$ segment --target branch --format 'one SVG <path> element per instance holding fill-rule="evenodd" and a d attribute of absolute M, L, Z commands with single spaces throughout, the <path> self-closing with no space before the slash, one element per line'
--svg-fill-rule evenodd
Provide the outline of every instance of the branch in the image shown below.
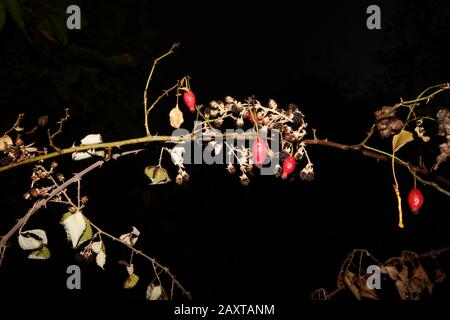
<path fill-rule="evenodd" d="M 326 140 L 314 139 L 307 139 L 302 141 L 307 145 L 317 145 L 330 147 L 345 151 L 352 151 L 357 152 L 364 156 L 375 159 L 383 161 L 391 161 L 393 156 L 392 155 L 368 146 L 362 146 L 360 145 L 352 146 L 331 141 Z M 431 186 L 440 192 L 450 197 L 450 191 L 443 189 L 439 184 L 445 185 L 450 187 L 450 179 L 437 175 L 432 177 L 435 182 L 426 180 L 419 176 L 418 174 L 425 176 L 432 176 L 432 172 L 428 169 L 410 164 L 402 160 L 397 157 L 394 157 L 395 163 L 400 165 L 406 168 L 421 182 L 427 185 Z"/>
<path fill-rule="evenodd" d="M 77 146 L 64 149 L 60 149 L 60 151 L 32 157 L 20 162 L 13 163 L 0 167 L 0 172 L 6 171 L 16 167 L 40 161 L 78 152 L 94 149 L 98 149 L 120 147 L 127 145 L 135 145 L 152 142 L 173 143 L 196 141 L 201 140 L 203 137 L 189 134 L 184 136 L 148 136 L 117 141 L 104 143 Z M 230 137 L 236 140 L 251 140 L 255 138 L 253 135 L 243 134 L 227 133 L 216 137 L 218 138 L 222 137 L 223 138 Z"/>
<path fill-rule="evenodd" d="M 154 258 L 148 255 L 128 244 L 116 237 L 104 231 L 93 223 L 92 221 L 86 218 L 93 227 L 101 234 L 108 237 L 113 240 L 118 242 L 130 249 L 134 254 L 139 255 L 143 257 L 152 263 L 156 276 L 159 277 L 156 268 L 159 268 L 167 274 L 171 279 L 173 284 L 175 284 L 189 300 L 192 300 L 191 293 L 184 288 L 183 286 L 169 270 L 168 268 L 162 265 Z"/>
<path fill-rule="evenodd" d="M 73 175 L 74 176 L 63 183 L 53 190 L 46 198 L 38 200 L 28 211 L 23 217 L 19 219 L 16 223 L 5 235 L 1 237 L 0 242 L 0 249 L 6 246 L 7 242 L 20 228 L 26 224 L 30 217 L 40 209 L 46 206 L 49 201 L 54 197 L 66 189 L 70 185 L 78 181 L 83 176 L 93 170 L 101 166 L 107 160 L 99 160 L 80 172 Z M 130 154 L 135 154 L 142 150 L 136 150 L 132 151 L 129 151 L 119 154 L 114 155 L 113 158 L 116 159 L 122 156 Z"/>

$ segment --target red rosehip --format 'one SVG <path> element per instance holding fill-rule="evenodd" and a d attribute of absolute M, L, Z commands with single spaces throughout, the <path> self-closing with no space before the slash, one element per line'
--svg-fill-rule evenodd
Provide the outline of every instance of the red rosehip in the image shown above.
<path fill-rule="evenodd" d="M 267 144 L 265 140 L 258 136 L 255 140 L 252 147 L 252 152 L 254 160 L 256 165 L 259 166 L 263 164 L 265 159 L 266 159 L 267 153 Z"/>
<path fill-rule="evenodd" d="M 192 91 L 185 91 L 183 94 L 183 98 L 184 102 L 191 112 L 195 111 L 196 100 L 195 95 Z"/>
<path fill-rule="evenodd" d="M 413 188 L 409 193 L 408 198 L 408 203 L 412 212 L 415 214 L 418 214 L 420 209 L 422 206 L 424 202 L 424 197 L 421 191 L 417 188 Z"/>
<path fill-rule="evenodd" d="M 295 169 L 296 165 L 296 161 L 294 157 L 293 156 L 289 156 L 283 161 L 282 172 L 282 176 L 283 178 L 287 178 Z"/>

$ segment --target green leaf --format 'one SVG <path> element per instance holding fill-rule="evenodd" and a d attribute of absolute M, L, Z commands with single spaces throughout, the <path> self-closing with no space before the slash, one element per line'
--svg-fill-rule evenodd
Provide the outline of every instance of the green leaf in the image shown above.
<path fill-rule="evenodd" d="M 60 221 L 60 224 L 64 224 L 63 223 L 66 219 L 72 215 L 72 214 L 71 212 L 68 212 L 64 213 Z"/>
<path fill-rule="evenodd" d="M 25 25 L 22 13 L 21 5 L 19 0 L 1 0 L 6 10 L 11 16 L 15 22 L 29 42 L 31 42 L 31 40 L 25 28 Z"/>
<path fill-rule="evenodd" d="M 68 44 L 68 37 L 66 25 L 66 21 L 63 19 L 58 15 L 54 14 L 50 14 L 49 17 L 52 22 L 53 30 L 55 34 L 58 39 L 64 46 Z"/>
<path fill-rule="evenodd" d="M 140 277 L 133 273 L 124 281 L 123 288 L 126 289 L 130 289 L 134 287 L 135 287 L 138 282 L 139 278 Z"/>
<path fill-rule="evenodd" d="M 393 151 L 395 153 L 405 145 L 410 142 L 414 140 L 413 135 L 411 132 L 404 130 L 403 130 L 398 133 L 398 134 L 394 136 L 392 141 Z"/>
<path fill-rule="evenodd" d="M 6 18 L 6 14 L 5 9 L 2 3 L 0 3 L 0 31 L 2 30 L 5 24 Z"/>
<path fill-rule="evenodd" d="M 40 250 L 36 250 L 30 253 L 28 256 L 29 259 L 44 260 L 49 259 L 51 255 L 50 251 L 47 246 L 43 246 Z"/>
<path fill-rule="evenodd" d="M 87 241 L 92 239 L 93 237 L 93 233 L 91 225 L 89 221 L 83 216 L 85 221 L 86 227 L 86 228 L 78 243 L 78 246 L 83 243 Z"/>
<path fill-rule="evenodd" d="M 144 171 L 144 172 L 151 181 L 151 185 L 162 184 L 164 184 L 170 182 L 171 180 L 167 172 L 163 167 L 157 166 L 147 166 Z"/>

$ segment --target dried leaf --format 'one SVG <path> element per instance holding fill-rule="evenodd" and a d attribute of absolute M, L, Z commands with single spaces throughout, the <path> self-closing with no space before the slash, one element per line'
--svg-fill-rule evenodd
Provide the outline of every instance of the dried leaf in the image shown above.
<path fill-rule="evenodd" d="M 384 267 L 387 273 L 392 280 L 397 280 L 398 278 L 399 273 L 396 267 L 392 266 L 386 266 Z"/>
<path fill-rule="evenodd" d="M 4 137 L 0 137 L 0 151 L 4 151 L 9 148 L 9 147 L 13 145 L 13 142 L 10 136 L 6 135 L 2 136 Z"/>
<path fill-rule="evenodd" d="M 170 182 L 171 180 L 167 172 L 163 167 L 159 166 L 147 166 L 144 171 L 144 172 L 151 181 L 150 185 L 164 184 Z"/>
<path fill-rule="evenodd" d="M 418 136 L 425 142 L 431 141 L 430 140 L 431 138 L 425 135 L 425 130 L 424 128 L 420 126 L 416 126 L 415 131 Z"/>
<path fill-rule="evenodd" d="M 396 152 L 400 149 L 405 145 L 410 142 L 414 140 L 413 135 L 411 132 L 404 130 L 403 130 L 398 133 L 399 134 L 394 135 L 392 142 L 393 150 L 394 154 Z"/>
<path fill-rule="evenodd" d="M 158 300 L 161 296 L 163 291 L 161 286 L 160 285 L 156 286 L 152 283 L 147 287 L 146 294 L 146 300 Z"/>
<path fill-rule="evenodd" d="M 105 247 L 102 241 L 96 241 L 91 244 L 91 248 L 94 253 L 96 253 L 96 263 L 100 268 L 104 269 L 105 261 L 106 263 L 106 258 Z"/>
<path fill-rule="evenodd" d="M 45 246 L 48 242 L 45 230 L 39 229 L 33 229 L 35 230 L 30 230 L 23 232 L 22 231 L 19 235 L 18 240 L 20 247 L 24 250 L 33 250 L 40 249 L 44 244 Z"/>
<path fill-rule="evenodd" d="M 121 241 L 131 246 L 134 246 L 137 241 L 140 234 L 139 230 L 133 226 L 131 232 L 126 234 L 121 235 L 120 238 Z"/>
<path fill-rule="evenodd" d="M 396 287 L 398 292 L 401 299 L 402 300 L 408 300 L 408 295 L 409 297 L 407 286 L 405 281 L 397 280 L 395 284 Z"/>
<path fill-rule="evenodd" d="M 76 248 L 79 243 L 79 241 L 87 227 L 85 219 L 83 215 L 80 211 L 76 211 L 76 212 L 72 214 L 69 212 L 64 214 L 61 222 L 63 225 L 66 231 L 68 239 L 72 244 L 72 248 Z"/>
<path fill-rule="evenodd" d="M 138 282 L 139 278 L 140 277 L 133 273 L 129 275 L 129 276 L 125 281 L 123 287 L 125 289 L 130 289 L 134 287 L 135 287 Z"/>
<path fill-rule="evenodd" d="M 40 260 L 44 260 L 49 259 L 51 255 L 50 251 L 47 246 L 44 245 L 41 249 L 33 251 L 28 255 L 28 259 Z"/>
<path fill-rule="evenodd" d="M 179 128 L 184 121 L 183 114 L 180 110 L 178 106 L 178 105 L 171 110 L 169 114 L 170 124 L 173 128 Z"/>
<path fill-rule="evenodd" d="M 346 285 L 350 290 L 357 300 L 361 300 L 360 290 L 354 285 L 353 280 L 355 276 L 356 275 L 351 272 L 347 272 L 344 277 L 344 281 Z"/>

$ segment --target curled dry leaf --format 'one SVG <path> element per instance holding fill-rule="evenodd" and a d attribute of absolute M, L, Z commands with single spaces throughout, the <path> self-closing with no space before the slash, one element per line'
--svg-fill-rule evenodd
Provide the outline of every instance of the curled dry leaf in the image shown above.
<path fill-rule="evenodd" d="M 392 141 L 393 151 L 396 152 L 405 145 L 410 142 L 414 140 L 413 135 L 411 132 L 404 130 L 403 130 L 394 136 Z"/>
<path fill-rule="evenodd" d="M 0 151 L 4 151 L 9 148 L 9 147 L 13 145 L 13 142 L 10 136 L 6 135 L 2 136 L 4 137 L 0 137 Z"/>
<path fill-rule="evenodd" d="M 133 246 L 134 246 L 137 241 L 140 234 L 140 232 L 137 228 L 133 226 L 132 229 L 132 231 L 130 233 L 124 234 L 120 236 L 120 240 L 128 245 Z"/>
<path fill-rule="evenodd" d="M 104 269 L 105 261 L 106 263 L 106 258 L 105 247 L 102 241 L 96 241 L 91 244 L 91 248 L 94 253 L 96 253 L 96 263 L 100 268 Z"/>
<path fill-rule="evenodd" d="M 164 184 L 170 182 L 171 180 L 167 173 L 166 169 L 160 166 L 147 166 L 144 171 L 144 172 L 151 181 L 150 185 Z"/>
<path fill-rule="evenodd" d="M 30 230 L 22 232 L 19 235 L 18 240 L 20 247 L 24 250 L 33 250 L 40 249 L 42 246 L 47 244 L 48 242 L 47 236 L 45 231 L 41 229 L 33 229 L 35 230 Z"/>
<path fill-rule="evenodd" d="M 183 114 L 177 105 L 170 111 L 169 115 L 170 125 L 174 128 L 179 128 L 184 121 Z"/>
<path fill-rule="evenodd" d="M 146 300 L 156 300 L 160 299 L 161 295 L 162 295 L 163 291 L 162 287 L 159 285 L 155 286 L 152 282 L 147 288 L 146 293 Z"/>

